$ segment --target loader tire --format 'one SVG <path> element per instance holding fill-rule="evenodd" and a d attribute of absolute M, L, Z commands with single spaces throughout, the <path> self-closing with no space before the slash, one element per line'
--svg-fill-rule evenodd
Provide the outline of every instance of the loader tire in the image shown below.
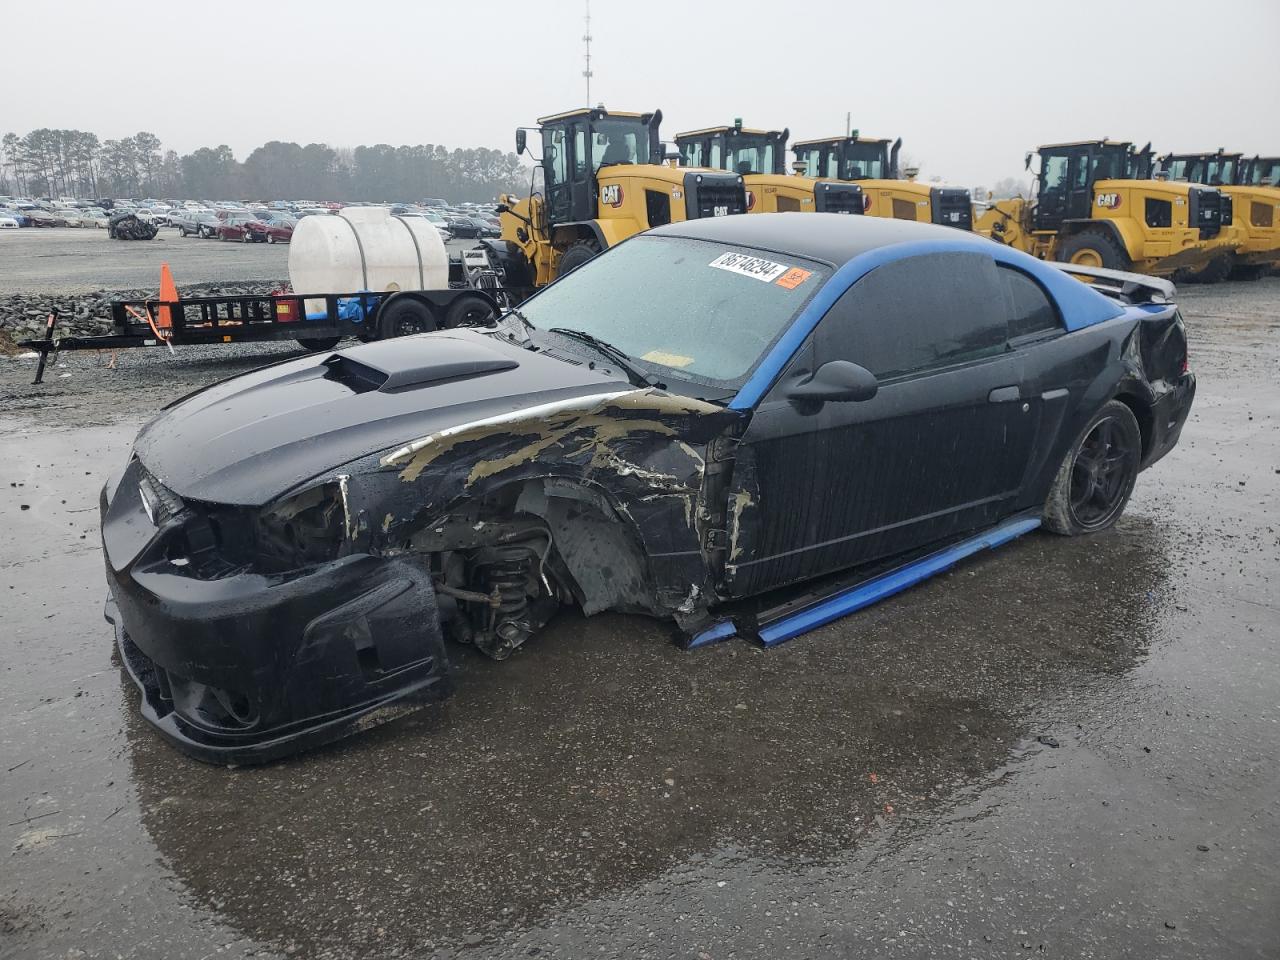
<path fill-rule="evenodd" d="M 1231 274 L 1233 265 L 1229 256 L 1225 256 L 1215 259 L 1199 270 L 1181 270 L 1173 276 L 1174 283 L 1216 283 L 1226 279 Z"/>
<path fill-rule="evenodd" d="M 1100 531 L 1113 525 L 1123 512 L 1132 493 L 1140 467 L 1142 454 L 1142 434 L 1134 412 L 1123 402 L 1111 399 L 1096 413 L 1066 453 L 1046 501 L 1042 517 L 1044 528 L 1060 534 L 1074 536 Z"/>
<path fill-rule="evenodd" d="M 557 278 L 564 276 L 581 266 L 599 254 L 601 250 L 598 242 L 594 240 L 577 241 L 567 248 L 560 258 L 557 268 Z"/>
<path fill-rule="evenodd" d="M 1058 261 L 1086 267 L 1101 267 L 1107 269 L 1126 271 L 1131 270 L 1132 264 L 1127 252 L 1108 234 L 1098 229 L 1090 229 L 1070 236 L 1060 244 L 1056 256 Z"/>

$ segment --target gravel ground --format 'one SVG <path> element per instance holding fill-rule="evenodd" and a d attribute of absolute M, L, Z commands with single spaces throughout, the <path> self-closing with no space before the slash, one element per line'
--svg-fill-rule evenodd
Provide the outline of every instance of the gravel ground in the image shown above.
<path fill-rule="evenodd" d="M 1183 291 L 1199 391 L 1179 448 L 1141 477 L 1126 516 L 1112 532 L 1070 540 L 1039 532 L 770 652 L 731 642 L 690 654 L 671 646 L 666 628 L 642 617 L 564 615 L 510 662 L 494 663 L 456 651 L 460 676 L 455 698 L 330 748 L 261 769 L 224 770 L 189 761 L 162 743 L 138 715 L 138 694 L 119 673 L 106 623 L 95 503 L 104 475 L 125 459 L 136 427 L 162 403 L 202 383 L 290 352 L 268 346 L 124 352 L 115 371 L 91 355 L 65 356 L 44 387 L 30 387 L 31 361 L 0 361 L 0 556 L 5 627 L 0 637 L 0 956 L 24 958 L 391 957 L 866 958 L 1275 959 L 1280 938 L 1280 536 L 1280 279 Z"/>

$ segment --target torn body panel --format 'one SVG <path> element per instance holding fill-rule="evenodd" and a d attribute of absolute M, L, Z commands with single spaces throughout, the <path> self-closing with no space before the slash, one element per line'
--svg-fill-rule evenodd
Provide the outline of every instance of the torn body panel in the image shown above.
<path fill-rule="evenodd" d="M 124 664 L 142 691 L 144 713 L 171 741 L 201 760 L 237 763 L 263 761 L 349 732 L 401 703 L 422 703 L 450 689 L 445 637 L 475 645 L 498 660 L 510 655 L 564 603 L 578 603 L 587 614 L 613 609 L 662 616 L 704 615 L 708 575 L 698 531 L 707 442 L 746 416 L 694 398 L 631 387 L 596 373 L 569 388 L 545 383 L 545 403 L 520 403 L 520 385 L 500 381 L 521 371 L 516 364 L 478 378 L 465 404 L 455 404 L 453 421 L 396 448 L 383 443 L 382 403 L 365 392 L 347 396 L 372 411 L 368 452 L 307 478 L 267 468 L 250 488 L 274 416 L 245 414 L 232 426 L 247 457 L 222 463 L 223 481 L 239 503 L 205 501 L 206 479 L 178 467 L 165 423 L 150 426 L 126 472 L 102 491 L 103 539 L 112 594 L 109 609 Z M 298 364 L 275 383 L 246 384 L 255 404 L 267 411 L 300 389 L 333 401 L 326 375 Z M 210 405 L 241 407 L 237 390 L 200 393 L 177 413 L 189 423 L 201 421 Z M 317 454 L 288 444 L 280 452 L 294 470 Z M 524 353 L 524 366 L 566 365 Z M 337 448 L 355 450 L 359 440 L 346 431 Z M 321 446 L 330 424 L 307 447 Z M 269 493 L 272 482 L 293 484 Z"/>

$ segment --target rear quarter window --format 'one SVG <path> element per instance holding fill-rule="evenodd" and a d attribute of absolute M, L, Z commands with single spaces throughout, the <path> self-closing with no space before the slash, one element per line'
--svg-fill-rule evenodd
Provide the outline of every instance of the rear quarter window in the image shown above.
<path fill-rule="evenodd" d="M 1055 304 L 1037 281 L 1015 268 L 1000 264 L 997 269 L 1003 285 L 1009 308 L 1008 335 L 1009 340 L 1045 335 L 1062 330 L 1062 324 Z"/>

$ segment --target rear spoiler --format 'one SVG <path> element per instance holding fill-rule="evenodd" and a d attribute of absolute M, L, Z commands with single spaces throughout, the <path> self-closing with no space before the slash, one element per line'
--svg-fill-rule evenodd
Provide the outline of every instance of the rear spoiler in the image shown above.
<path fill-rule="evenodd" d="M 1069 263 L 1051 262 L 1051 265 L 1070 275 L 1080 278 L 1104 294 L 1128 304 L 1153 303 L 1172 303 L 1177 289 L 1172 282 L 1156 277 L 1097 267 L 1087 267 Z"/>

